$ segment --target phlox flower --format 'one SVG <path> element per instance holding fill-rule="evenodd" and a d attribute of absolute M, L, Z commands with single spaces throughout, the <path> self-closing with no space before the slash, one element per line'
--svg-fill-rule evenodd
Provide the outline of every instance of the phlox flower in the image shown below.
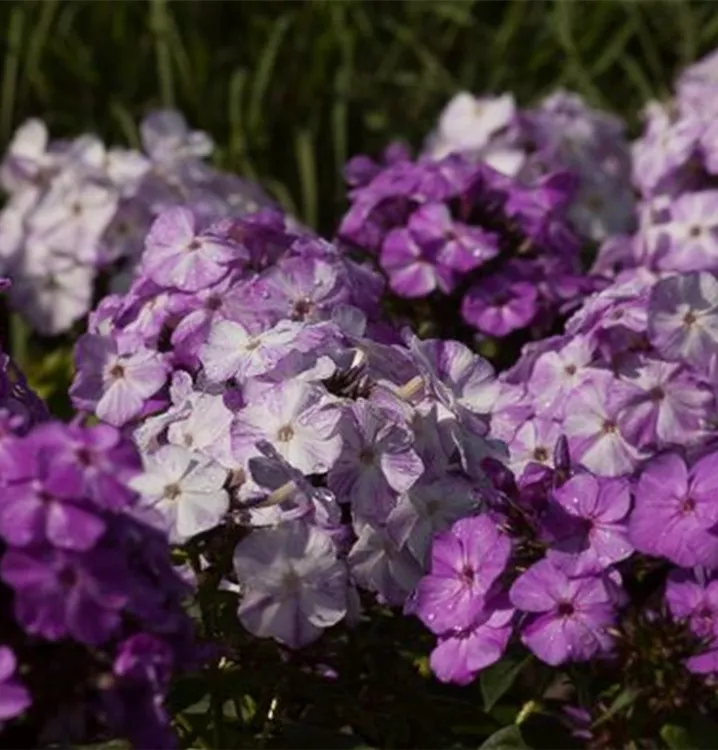
<path fill-rule="evenodd" d="M 682 458 L 676 454 L 662 454 L 647 463 L 636 485 L 635 492 L 635 506 L 630 518 L 629 529 L 630 539 L 638 551 L 664 557 L 681 566 L 690 567 L 697 565 L 718 567 L 718 533 L 714 532 L 718 524 L 718 476 L 715 453 L 704 456 L 689 470 Z"/>
<path fill-rule="evenodd" d="M 75 352 L 79 366 L 77 376 L 70 390 L 70 394 L 76 406 L 96 413 L 98 417 L 115 426 L 122 426 L 140 414 L 147 400 L 165 384 L 167 377 L 167 370 L 160 355 L 150 350 L 132 346 L 130 342 L 119 342 L 112 338 L 88 333 L 78 341 Z"/>
<path fill-rule="evenodd" d="M 341 451 L 327 476 L 327 485 L 337 496 L 340 502 L 349 502 L 354 513 L 363 518 L 369 519 L 378 515 L 382 520 L 393 506 L 396 493 L 405 492 L 417 481 L 424 469 L 423 463 L 412 446 L 413 438 L 412 432 L 404 425 L 397 421 L 391 413 L 362 399 L 351 404 L 344 413 L 340 426 L 342 444 Z"/>
<path fill-rule="evenodd" d="M 571 478 L 553 492 L 548 514 L 544 524 L 551 540 L 551 547 L 546 556 L 555 566 L 565 568 L 575 575 L 599 572 L 632 555 L 633 548 L 628 538 L 628 518 L 631 507 L 630 481 L 622 478 L 600 478 L 588 473 L 580 473 Z"/>
<path fill-rule="evenodd" d="M 432 544 L 430 573 L 421 580 L 407 606 L 410 612 L 416 614 L 431 631 L 439 635 L 451 631 L 468 629 L 484 606 L 486 597 L 492 585 L 505 569 L 512 550 L 511 539 L 497 528 L 495 520 L 487 514 L 458 520 L 449 530 L 437 534 Z"/>
<path fill-rule="evenodd" d="M 610 588 L 601 576 L 571 577 L 546 558 L 534 564 L 513 583 L 510 592 L 511 603 L 518 609 L 530 614 L 521 630 L 521 641 L 541 660 L 553 666 L 572 661 L 586 661 L 600 654 L 609 653 L 613 641 L 608 631 L 615 621 L 616 611 Z"/>
<path fill-rule="evenodd" d="M 437 645 L 430 655 L 430 664 L 432 671 L 442 682 L 466 685 L 473 681 L 481 670 L 499 661 L 503 655 L 512 633 L 515 611 L 505 595 L 498 595 L 488 600 L 470 627 L 462 630 L 449 631 L 439 636 Z"/>
<path fill-rule="evenodd" d="M 294 380 L 274 385 L 237 414 L 232 429 L 232 454 L 240 461 L 257 454 L 256 443 L 261 440 L 268 440 L 291 465 L 307 474 L 324 473 L 333 466 L 341 451 L 342 439 L 337 430 L 341 412 L 322 387 Z"/>
<path fill-rule="evenodd" d="M 671 360 L 683 360 L 699 368 L 706 368 L 711 356 L 718 352 L 718 282 L 712 274 L 705 272 L 695 272 L 668 277 L 658 282 L 652 290 L 650 302 L 648 329 L 650 341 L 665 358 Z"/>
<path fill-rule="evenodd" d="M 13 652 L 8 646 L 0 645 L 0 731 L 2 727 L 2 722 L 20 715 L 31 705 L 31 698 L 29 692 L 16 675 L 17 669 L 17 661 Z"/>
<path fill-rule="evenodd" d="M 234 569 L 244 590 L 238 611 L 239 619 L 250 632 L 259 637 L 272 637 L 292 648 L 304 646 L 318 638 L 322 630 L 338 623 L 347 613 L 347 573 L 345 565 L 337 559 L 335 546 L 326 532 L 297 521 L 269 529 L 259 529 L 248 536 L 237 545 L 234 555 Z"/>
<path fill-rule="evenodd" d="M 143 456 L 146 471 L 130 481 L 130 486 L 141 494 L 141 504 L 159 513 L 172 541 L 176 543 L 181 543 L 218 525 L 229 508 L 229 496 L 224 487 L 228 472 L 205 454 L 174 445 L 167 445 L 158 449 L 155 453 Z"/>
<path fill-rule="evenodd" d="M 156 218 L 145 240 L 145 253 L 142 260 L 144 271 L 150 279 L 163 286 L 173 286 L 183 291 L 192 292 L 208 287 L 226 275 L 228 265 L 232 260 L 239 259 L 241 246 L 218 234 L 198 230 L 193 212 L 185 208 L 168 208 Z"/>

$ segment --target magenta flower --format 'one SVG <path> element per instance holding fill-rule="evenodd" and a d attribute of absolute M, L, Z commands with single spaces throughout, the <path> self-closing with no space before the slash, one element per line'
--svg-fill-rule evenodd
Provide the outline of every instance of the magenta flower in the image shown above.
<path fill-rule="evenodd" d="M 629 536 L 636 549 L 647 554 L 665 557 L 680 566 L 689 567 L 697 565 L 718 567 L 718 534 L 715 529 L 718 524 L 718 470 L 715 453 L 705 456 L 689 470 L 682 458 L 675 454 L 664 454 L 653 459 L 647 464 L 635 488 L 635 506 L 630 519 Z"/>
<path fill-rule="evenodd" d="M 672 572 L 668 578 L 665 595 L 671 614 L 675 619 L 686 621 L 693 633 L 707 644 L 707 649 L 687 659 L 686 666 L 692 672 L 700 674 L 709 674 L 718 672 L 718 579 L 681 570 Z"/>
<path fill-rule="evenodd" d="M 631 504 L 630 483 L 624 479 L 599 478 L 584 472 L 573 477 L 554 491 L 548 517 L 547 529 L 551 538 L 551 548 L 547 555 L 554 565 L 568 570 L 574 575 L 596 573 L 630 556 L 634 549 L 629 541 L 627 523 Z"/>
<path fill-rule="evenodd" d="M 612 638 L 607 631 L 615 622 L 615 608 L 611 592 L 603 578 L 596 576 L 572 578 L 547 559 L 537 562 L 515 581 L 510 591 L 510 598 L 513 605 L 530 615 L 522 628 L 521 637 L 523 643 L 543 661 L 553 666 L 572 661 L 586 661 L 599 654 L 607 653 L 612 645 Z"/>
<path fill-rule="evenodd" d="M 414 298 L 426 296 L 437 288 L 447 295 L 455 288 L 458 278 L 454 270 L 440 261 L 436 243 L 423 244 L 413 236 L 409 229 L 393 229 L 387 236 L 382 246 L 380 261 L 382 268 L 387 272 L 391 289 L 402 297 Z"/>
<path fill-rule="evenodd" d="M 430 573 L 421 580 L 411 600 L 407 605 L 407 611 L 416 614 L 431 631 L 439 635 L 450 631 L 469 629 L 485 605 L 485 598 L 492 585 L 505 569 L 511 554 L 512 547 L 510 539 L 498 529 L 495 521 L 487 514 L 457 521 L 450 529 L 437 535 L 433 541 Z"/>
<path fill-rule="evenodd" d="M 538 293 L 535 284 L 507 275 L 495 275 L 483 279 L 469 289 L 462 302 L 461 313 L 464 319 L 483 333 L 492 336 L 503 336 L 529 325 L 538 313 Z"/>
<path fill-rule="evenodd" d="M 84 553 L 68 552 L 39 547 L 22 550 L 11 549 L 5 553 L 0 566 L 0 578 L 15 591 L 15 616 L 28 632 L 52 641 L 56 641 L 68 636 L 88 645 L 100 644 L 112 637 L 120 627 L 123 611 L 129 600 L 129 593 L 122 577 L 128 575 L 128 569 L 119 563 L 112 550 L 96 549 Z"/>
<path fill-rule="evenodd" d="M 2 722 L 20 715 L 31 705 L 31 698 L 29 692 L 16 676 L 17 662 L 13 652 L 8 646 L 0 645 L 0 730 L 2 730 Z"/>
<path fill-rule="evenodd" d="M 430 655 L 430 667 L 441 682 L 465 685 L 473 681 L 481 670 L 498 661 L 503 655 L 513 630 L 513 622 L 515 611 L 505 595 L 499 595 L 486 603 L 484 610 L 477 617 L 473 624 L 464 630 L 450 631 L 440 636 L 437 645 Z"/>

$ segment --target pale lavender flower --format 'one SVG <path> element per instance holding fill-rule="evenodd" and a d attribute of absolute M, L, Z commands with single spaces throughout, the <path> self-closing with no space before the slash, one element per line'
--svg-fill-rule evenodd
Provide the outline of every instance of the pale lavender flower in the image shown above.
<path fill-rule="evenodd" d="M 156 511 L 162 516 L 164 529 L 168 532 L 170 540 L 175 543 L 182 543 L 200 533 L 219 525 L 229 508 L 229 496 L 224 486 L 228 476 L 228 471 L 208 457 L 199 452 L 175 445 L 167 445 L 160 448 L 154 453 L 143 457 L 145 472 L 130 480 L 130 486 L 142 495 L 141 505 Z"/>
<path fill-rule="evenodd" d="M 406 549 L 398 548 L 395 542 L 384 529 L 368 524 L 361 524 L 357 530 L 357 539 L 350 551 L 347 560 L 352 578 L 362 587 L 377 593 L 380 600 L 394 606 L 402 606 L 422 576 L 422 568 L 413 555 Z"/>
<path fill-rule="evenodd" d="M 77 407 L 93 411 L 102 419 L 115 426 L 122 426 L 140 414 L 147 399 L 155 394 L 166 382 L 168 372 L 159 354 L 147 349 L 123 345 L 119 351 L 117 342 L 110 338 L 92 334 L 87 334 L 79 340 L 76 346 L 76 355 L 79 367 L 76 379 L 70 389 L 70 394 Z"/>
<path fill-rule="evenodd" d="M 270 529 L 259 529 L 248 536 L 237 545 L 234 555 L 234 568 L 244 592 L 237 612 L 241 622 L 250 632 L 259 637 L 272 637 L 293 649 L 303 646 L 317 639 L 324 629 L 336 624 L 347 615 L 347 573 L 345 565 L 337 559 L 335 546 L 330 536 L 325 532 L 298 521 Z"/>
<path fill-rule="evenodd" d="M 321 387 L 295 380 L 275 385 L 268 389 L 258 398 L 238 413 L 232 428 L 232 450 L 236 458 L 241 461 L 257 454 L 256 442 L 266 440 L 272 444 L 283 458 L 296 468 L 308 474 L 326 472 L 333 466 L 341 451 L 342 437 L 336 432 L 341 413 L 336 404 Z"/>
<path fill-rule="evenodd" d="M 672 360 L 684 360 L 698 368 L 706 367 L 711 356 L 718 352 L 718 282 L 712 274 L 705 272 L 696 272 L 669 277 L 659 281 L 652 290 L 650 302 L 648 330 L 651 342 L 663 357 Z"/>
<path fill-rule="evenodd" d="M 222 279 L 228 271 L 227 265 L 238 258 L 240 246 L 217 234 L 199 231 L 192 210 L 178 207 L 167 209 L 156 218 L 145 241 L 146 248 L 142 263 L 144 273 L 156 283 L 165 287 L 173 286 L 183 291 L 192 292 L 208 287 Z"/>
<path fill-rule="evenodd" d="M 360 400 L 351 404 L 344 414 L 340 427 L 342 449 L 327 477 L 327 485 L 337 496 L 340 502 L 350 502 L 354 513 L 365 519 L 378 518 L 382 521 L 394 505 L 396 494 L 408 490 L 421 475 L 424 469 L 423 463 L 412 447 L 413 436 L 411 431 L 395 419 L 394 415 L 373 405 L 365 400 Z"/>

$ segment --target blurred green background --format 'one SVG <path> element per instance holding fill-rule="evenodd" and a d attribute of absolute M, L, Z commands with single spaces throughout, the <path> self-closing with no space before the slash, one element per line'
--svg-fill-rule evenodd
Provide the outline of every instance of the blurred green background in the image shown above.
<path fill-rule="evenodd" d="M 343 206 L 342 163 L 355 152 L 377 153 L 394 137 L 419 145 L 448 97 L 461 87 L 477 92 L 512 90 L 524 104 L 560 85 L 580 91 L 592 104 L 621 112 L 635 130 L 639 109 L 648 98 L 666 95 L 676 70 L 718 45 L 718 6 L 713 2 L 628 2 L 621 0 L 582 2 L 431 0 L 408 2 L 318 0 L 314 2 L 117 0 L 18 0 L 0 3 L 3 56 L 0 133 L 3 149 L 15 127 L 29 115 L 44 117 L 54 136 L 71 136 L 90 129 L 112 142 L 136 142 L 136 122 L 146 111 L 161 104 L 179 106 L 193 125 L 209 131 L 219 146 L 216 159 L 221 166 L 260 180 L 290 209 L 323 231 L 330 233 Z"/>

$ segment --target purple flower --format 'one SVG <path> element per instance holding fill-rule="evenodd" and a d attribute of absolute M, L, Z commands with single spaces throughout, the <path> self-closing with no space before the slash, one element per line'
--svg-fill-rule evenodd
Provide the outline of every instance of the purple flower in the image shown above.
<path fill-rule="evenodd" d="M 121 426 L 140 415 L 147 402 L 167 381 L 167 369 L 159 354 L 140 347 L 132 347 L 128 342 L 119 348 L 116 340 L 98 335 L 86 334 L 76 344 L 76 356 L 78 363 L 78 374 L 69 392 L 77 407 L 96 412 L 98 417 L 115 426 Z"/>
<path fill-rule="evenodd" d="M 651 342 L 667 360 L 683 360 L 700 368 L 705 368 L 711 356 L 718 353 L 718 282 L 712 274 L 702 272 L 674 276 L 658 281 L 651 294 L 648 331 Z"/>
<path fill-rule="evenodd" d="M 29 692 L 15 674 L 17 670 L 17 662 L 13 651 L 5 645 L 0 645 L 0 731 L 2 727 L 2 722 L 20 715 L 30 706 L 32 701 Z"/>
<path fill-rule="evenodd" d="M 563 429 L 569 441 L 572 456 L 589 470 L 601 475 L 614 476 L 631 473 L 642 454 L 628 442 L 622 430 L 622 417 L 625 405 L 640 392 L 636 387 L 614 377 L 610 372 L 594 370 L 591 375 L 576 387 L 567 399 L 564 411 Z"/>
<path fill-rule="evenodd" d="M 484 608 L 468 628 L 447 632 L 439 636 L 438 642 L 430 657 L 430 665 L 433 672 L 442 682 L 466 685 L 473 681 L 481 670 L 500 660 L 503 655 L 513 630 L 513 622 L 515 611 L 504 594 L 487 601 Z"/>
<path fill-rule="evenodd" d="M 531 323 L 538 313 L 537 290 L 534 284 L 506 275 L 494 275 L 485 278 L 470 288 L 464 297 L 461 310 L 463 318 L 483 333 L 493 336 L 504 336 L 514 331 L 525 327 Z"/>
<path fill-rule="evenodd" d="M 718 580 L 704 575 L 699 576 L 687 571 L 673 571 L 668 577 L 665 596 L 672 616 L 677 620 L 686 621 L 694 634 L 706 644 L 707 648 L 700 653 L 686 659 L 686 667 L 692 672 L 700 674 L 718 673 Z"/>
<path fill-rule="evenodd" d="M 405 492 L 414 484 L 424 471 L 423 463 L 412 446 L 413 436 L 410 430 L 395 419 L 391 412 L 375 407 L 369 402 L 362 400 L 351 404 L 339 426 L 342 440 L 341 450 L 327 477 L 327 486 L 337 495 L 339 502 L 350 502 L 354 512 L 367 520 L 378 514 L 382 520 L 393 506 L 396 493 Z"/>
<path fill-rule="evenodd" d="M 585 473 L 576 475 L 554 491 L 546 525 L 551 541 L 551 548 L 546 556 L 556 566 L 569 570 L 573 576 L 599 572 L 632 555 L 633 548 L 628 539 L 628 517 L 631 507 L 630 483 L 624 479 L 601 478 Z"/>
<path fill-rule="evenodd" d="M 422 576 L 422 568 L 412 553 L 407 549 L 398 547 L 395 540 L 383 529 L 364 522 L 356 527 L 357 539 L 347 556 L 347 563 L 353 580 L 362 587 L 377 593 L 379 600 L 394 606 L 402 606 Z"/>
<path fill-rule="evenodd" d="M 333 466 L 341 451 L 342 439 L 337 430 L 341 413 L 336 404 L 322 388 L 294 380 L 274 386 L 267 390 L 251 404 L 237 414 L 232 430 L 232 450 L 239 461 L 244 460 L 258 453 L 256 443 L 263 439 L 269 441 L 292 466 L 308 474 L 326 472 Z"/>
<path fill-rule="evenodd" d="M 455 477 L 450 474 L 433 481 L 420 480 L 398 498 L 396 505 L 389 514 L 386 523 L 389 533 L 399 546 L 408 548 L 420 563 L 424 565 L 429 554 L 432 539 L 437 532 L 442 531 L 461 518 L 469 516 L 479 508 L 480 492 L 473 484 L 462 477 Z"/>
<path fill-rule="evenodd" d="M 207 287 L 220 280 L 227 272 L 227 264 L 237 258 L 237 245 L 212 233 L 201 233 L 197 231 L 195 218 L 192 212 L 185 208 L 170 208 L 160 214 L 153 224 L 145 241 L 145 253 L 143 257 L 143 269 L 149 278 L 164 287 L 173 286 L 183 291 L 194 292 Z"/>
<path fill-rule="evenodd" d="M 630 539 L 638 551 L 664 557 L 681 566 L 690 567 L 697 565 L 718 567 L 718 534 L 713 532 L 718 522 L 718 475 L 714 454 L 706 455 L 689 470 L 682 458 L 675 454 L 664 454 L 649 461 L 639 479 L 635 489 L 635 506 L 630 518 L 629 529 Z"/>
<path fill-rule="evenodd" d="M 15 591 L 15 616 L 28 632 L 52 641 L 56 641 L 68 636 L 88 645 L 97 645 L 104 642 L 117 632 L 121 624 L 122 612 L 128 601 L 128 595 L 122 581 L 127 569 L 109 551 L 69 552 L 39 547 L 22 550 L 11 549 L 6 552 L 0 564 L 0 578 Z"/>
<path fill-rule="evenodd" d="M 238 612 L 241 623 L 257 637 L 272 637 L 292 648 L 298 648 L 315 640 L 325 628 L 330 627 L 343 619 L 347 611 L 347 577 L 345 565 L 336 558 L 336 550 L 330 536 L 324 532 L 296 520 L 273 529 L 261 529 L 254 532 L 237 545 L 234 556 L 234 568 L 244 591 Z"/>
<path fill-rule="evenodd" d="M 452 292 L 458 280 L 456 272 L 449 266 L 441 262 L 439 255 L 439 247 L 436 242 L 423 244 L 407 229 L 399 228 L 391 231 L 383 242 L 380 260 L 382 268 L 387 272 L 391 289 L 402 297 L 414 298 L 426 296 L 437 288 L 446 294 Z"/>
<path fill-rule="evenodd" d="M 572 661 L 586 661 L 611 649 L 612 639 L 608 632 L 615 620 L 615 607 L 611 592 L 603 578 L 598 576 L 570 577 L 562 570 L 554 566 L 550 560 L 545 559 L 536 563 L 516 580 L 510 590 L 511 603 L 518 609 L 530 614 L 522 628 L 521 635 L 522 642 L 543 661 L 553 666 Z"/>
<path fill-rule="evenodd" d="M 408 611 L 415 613 L 430 630 L 438 635 L 455 630 L 463 630 L 470 627 L 483 607 L 490 588 L 506 567 L 510 556 L 512 547 L 510 539 L 498 529 L 495 521 L 488 514 L 458 520 L 450 529 L 437 535 L 433 542 L 431 553 L 431 572 L 421 580 L 409 604 Z"/>

